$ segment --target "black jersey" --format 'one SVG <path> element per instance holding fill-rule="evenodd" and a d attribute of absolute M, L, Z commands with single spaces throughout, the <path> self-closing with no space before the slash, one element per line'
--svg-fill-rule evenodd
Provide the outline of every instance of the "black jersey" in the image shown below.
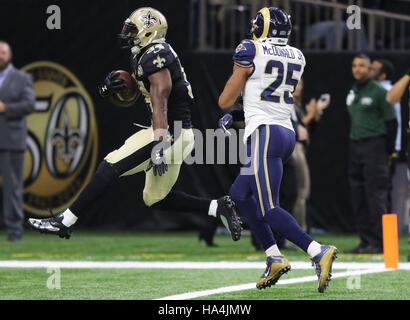
<path fill-rule="evenodd" d="M 154 45 L 137 57 L 131 57 L 133 72 L 136 76 L 140 90 L 144 96 L 146 104 L 149 106 L 150 112 L 152 109 L 150 91 L 150 84 L 148 76 L 157 72 L 164 68 L 168 68 L 170 72 L 172 83 L 172 89 L 168 101 L 167 111 L 168 123 L 171 127 L 174 121 L 182 121 L 182 128 L 191 128 L 191 108 L 194 101 L 190 84 L 187 80 L 184 70 L 177 55 L 170 45 L 164 42 Z"/>

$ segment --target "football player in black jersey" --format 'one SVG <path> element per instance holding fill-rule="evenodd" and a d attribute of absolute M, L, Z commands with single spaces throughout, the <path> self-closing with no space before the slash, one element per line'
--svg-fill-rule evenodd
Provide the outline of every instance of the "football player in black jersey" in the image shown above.
<path fill-rule="evenodd" d="M 177 54 L 165 40 L 168 25 L 165 18 L 159 11 L 149 7 L 136 9 L 125 21 L 120 36 L 122 47 L 131 49 L 132 72 L 152 114 L 152 126 L 139 131 L 127 139 L 121 147 L 108 154 L 100 164 L 94 176 L 70 207 L 63 212 L 45 219 L 29 219 L 29 225 L 40 232 L 55 234 L 68 239 L 71 234 L 74 224 L 86 211 L 110 186 L 119 177 L 142 172 L 146 173 L 145 187 L 143 191 L 143 200 L 146 205 L 170 210 L 207 212 L 211 219 L 221 218 L 234 240 L 239 240 L 242 227 L 233 202 L 228 195 L 215 200 L 200 198 L 172 189 L 178 177 L 182 162 L 190 154 L 194 147 L 194 137 L 191 120 L 191 108 L 194 102 L 191 88 Z M 125 85 L 116 72 L 111 72 L 99 88 L 100 95 L 107 98 L 119 92 Z M 207 245 L 213 245 L 212 239 L 207 238 Z M 209 233 L 212 237 L 214 232 Z"/>

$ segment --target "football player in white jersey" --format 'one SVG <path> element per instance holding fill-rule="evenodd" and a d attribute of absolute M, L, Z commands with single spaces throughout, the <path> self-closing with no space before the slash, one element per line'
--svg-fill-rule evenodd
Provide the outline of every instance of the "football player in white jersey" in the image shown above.
<path fill-rule="evenodd" d="M 297 223 L 293 216 L 279 206 L 279 189 L 282 176 L 283 162 L 292 154 L 295 144 L 295 135 L 291 122 L 291 111 L 294 106 L 292 94 L 302 75 L 305 65 L 305 59 L 301 51 L 287 44 L 291 29 L 290 17 L 281 9 L 273 7 L 265 7 L 258 12 L 252 22 L 251 35 L 253 40 L 243 40 L 237 47 L 233 56 L 233 73 L 219 98 L 219 107 L 228 112 L 242 91 L 243 101 L 243 112 L 236 110 L 227 113 L 220 121 L 220 126 L 225 130 L 235 121 L 245 120 L 245 129 L 244 140 L 250 160 L 242 169 L 230 190 L 230 195 L 246 219 L 253 233 L 258 237 L 267 255 L 267 268 L 256 284 L 258 289 L 266 288 L 276 283 L 280 276 L 290 270 L 290 264 L 277 247 L 271 228 L 298 246 L 310 255 L 318 276 L 318 292 L 324 292 L 330 280 L 332 264 L 336 257 L 337 249 L 330 245 L 321 245 L 310 237 Z"/>

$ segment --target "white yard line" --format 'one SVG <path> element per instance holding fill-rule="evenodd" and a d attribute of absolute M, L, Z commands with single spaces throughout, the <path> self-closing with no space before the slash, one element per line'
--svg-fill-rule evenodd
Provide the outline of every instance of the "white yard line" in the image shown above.
<path fill-rule="evenodd" d="M 155 300 L 181 300 L 192 299 L 211 295 L 232 292 L 254 289 L 256 290 L 256 282 L 232 286 L 218 288 L 209 290 L 190 292 L 164 297 Z M 377 273 L 391 271 L 394 269 L 376 268 L 372 268 L 374 269 L 361 270 L 333 273 L 332 279 L 344 277 L 354 276 L 366 274 Z M 282 285 L 300 283 L 317 281 L 317 276 L 307 276 L 301 277 L 288 279 L 284 280 L 279 280 L 275 285 Z"/>
<path fill-rule="evenodd" d="M 230 262 L 226 261 L 210 262 L 185 262 L 149 261 L 61 261 L 39 260 L 2 260 L 0 263 L 0 268 L 64 268 L 87 269 L 103 268 L 110 269 L 264 269 L 266 267 L 265 262 Z M 384 263 L 348 262 L 336 262 L 332 265 L 334 270 L 345 270 L 384 269 Z M 291 268 L 295 270 L 302 269 L 312 269 L 311 262 L 301 261 L 295 261 L 291 263 Z M 410 270 L 410 263 L 404 262 L 399 264 L 399 270 Z"/>

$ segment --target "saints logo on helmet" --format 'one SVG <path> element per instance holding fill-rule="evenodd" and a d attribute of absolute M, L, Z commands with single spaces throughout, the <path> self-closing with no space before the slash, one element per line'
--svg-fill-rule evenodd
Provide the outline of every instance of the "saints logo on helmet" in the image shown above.
<path fill-rule="evenodd" d="M 157 43 L 164 42 L 168 26 L 166 19 L 162 14 L 162 13 L 155 9 L 150 7 L 144 7 L 136 10 L 125 20 L 122 31 L 119 35 L 122 48 L 130 48 L 133 54 L 136 55 L 145 47 L 152 43 Z"/>
<path fill-rule="evenodd" d="M 290 16 L 286 14 L 283 10 L 275 7 L 266 7 L 257 12 L 255 17 L 251 22 L 251 28 L 250 32 L 253 40 L 266 40 L 275 44 L 282 45 L 286 45 L 288 41 L 288 38 L 291 32 L 291 25 Z"/>

